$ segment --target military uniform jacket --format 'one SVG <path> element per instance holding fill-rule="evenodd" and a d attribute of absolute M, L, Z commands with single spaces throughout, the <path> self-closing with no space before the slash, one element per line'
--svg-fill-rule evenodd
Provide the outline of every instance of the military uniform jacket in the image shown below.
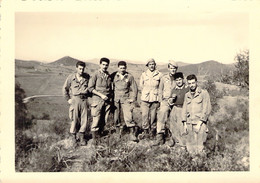
<path fill-rule="evenodd" d="M 182 114 L 182 121 L 185 122 L 193 124 L 197 124 L 198 121 L 201 121 L 206 122 L 208 119 L 209 115 L 211 111 L 211 104 L 209 95 L 207 91 L 205 90 L 203 90 L 199 87 L 198 87 L 195 92 L 195 93 L 193 97 L 190 91 L 189 92 L 185 94 L 183 107 Z"/>
<path fill-rule="evenodd" d="M 141 99 L 142 101 L 151 102 L 158 102 L 158 95 L 159 85 L 162 74 L 157 70 L 156 70 L 153 72 L 150 71 L 150 70 L 146 70 L 148 71 L 142 73 L 140 80 L 140 87 L 142 91 L 141 92 Z"/>
<path fill-rule="evenodd" d="M 122 79 L 121 76 L 118 72 L 115 72 L 111 74 L 112 82 L 113 83 L 112 86 L 114 93 L 114 101 L 117 102 L 123 102 L 128 99 L 132 99 L 134 102 L 137 98 L 137 91 L 138 93 L 137 85 L 135 81 L 133 76 L 131 74 L 127 72 L 124 75 Z"/>

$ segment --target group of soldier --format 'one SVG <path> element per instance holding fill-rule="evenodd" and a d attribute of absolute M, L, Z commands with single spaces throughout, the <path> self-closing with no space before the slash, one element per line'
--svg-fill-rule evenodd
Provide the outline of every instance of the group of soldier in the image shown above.
<path fill-rule="evenodd" d="M 156 69 L 156 63 L 154 59 L 149 59 L 146 64 L 147 70 L 141 74 L 139 88 L 141 91 L 141 102 L 140 106 L 142 115 L 141 131 L 133 117 L 134 104 L 137 100 L 138 91 L 138 87 L 134 78 L 127 70 L 127 63 L 124 61 L 118 61 L 118 70 L 110 75 L 107 71 L 110 63 L 109 58 L 100 58 L 99 69 L 90 77 L 84 70 L 86 66 L 84 62 L 79 61 L 76 65 L 76 73 L 69 75 L 64 84 L 63 89 L 63 94 L 70 105 L 69 114 L 71 121 L 70 134 L 75 145 L 78 139 L 82 147 L 87 144 L 84 136 L 90 116 L 88 108 L 90 102 L 90 108 L 92 119 L 91 129 L 92 139 L 92 145 L 97 146 L 108 119 L 109 114 L 112 110 L 114 118 L 114 125 L 117 134 L 121 136 L 125 125 L 129 130 L 129 140 L 136 142 L 140 140 L 151 139 L 156 133 L 156 138 L 151 145 L 158 146 L 165 144 L 166 135 L 170 137 L 167 142 L 170 147 L 175 146 L 185 147 L 191 153 L 198 153 L 202 152 L 207 136 L 208 129 L 207 127 L 208 119 L 211 109 L 210 98 L 208 92 L 202 89 L 198 85 L 197 77 L 193 74 L 186 77 L 186 83 L 182 72 L 177 72 L 178 66 L 175 61 L 169 59 L 168 66 L 168 73 L 164 75 Z M 122 110 L 125 124 L 120 120 L 120 114 Z"/>

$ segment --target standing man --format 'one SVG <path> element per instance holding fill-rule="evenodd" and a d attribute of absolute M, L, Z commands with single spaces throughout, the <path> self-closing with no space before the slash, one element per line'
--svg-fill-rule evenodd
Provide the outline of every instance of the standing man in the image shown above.
<path fill-rule="evenodd" d="M 187 77 L 187 82 L 190 89 L 188 93 L 185 94 L 184 102 L 183 106 L 182 115 L 182 120 L 184 124 L 184 131 L 188 132 L 186 146 L 188 151 L 192 154 L 196 154 L 201 152 L 203 149 L 203 143 L 206 141 L 208 128 L 207 127 L 208 118 L 211 111 L 211 108 L 210 97 L 207 91 L 200 88 L 197 83 L 197 77 L 193 74 L 188 76 Z"/>
<path fill-rule="evenodd" d="M 157 135 L 155 144 L 152 145 L 156 145 L 155 146 L 164 144 L 165 138 L 164 140 L 165 129 L 168 119 L 168 117 L 172 108 L 172 105 L 169 104 L 168 101 L 171 96 L 172 89 L 175 88 L 176 84 L 174 80 L 174 75 L 176 72 L 178 68 L 178 67 L 177 63 L 173 60 L 169 60 L 168 67 L 168 74 L 166 74 L 162 77 L 159 88 L 159 93 L 160 109 L 158 113 L 157 131 Z"/>
<path fill-rule="evenodd" d="M 88 93 L 88 89 L 89 75 L 86 73 L 84 73 L 85 65 L 85 63 L 79 60 L 76 64 L 76 73 L 69 75 L 65 82 L 63 86 L 63 95 L 70 105 L 69 114 L 71 121 L 70 133 L 71 133 L 74 144 L 76 144 L 77 138 L 76 134 L 79 133 L 80 145 L 84 146 L 85 144 L 86 146 L 86 141 L 84 140 L 84 136 L 88 119 L 88 107 L 87 103 Z"/>
<path fill-rule="evenodd" d="M 174 87 L 172 90 L 172 98 L 169 99 L 169 105 L 172 105 L 173 107 L 170 114 L 170 125 L 169 125 L 171 133 L 172 134 L 170 146 L 174 146 L 176 144 L 175 143 L 181 146 L 185 146 L 185 141 L 182 136 L 184 133 L 183 129 L 182 116 L 182 109 L 184 101 L 185 94 L 189 91 L 189 89 L 187 85 L 185 85 L 184 81 L 184 77 L 182 72 L 178 72 L 174 74 L 174 79 L 176 83 L 175 89 Z"/>
<path fill-rule="evenodd" d="M 123 112 L 124 120 L 126 125 L 130 130 L 130 139 L 131 141 L 135 141 L 137 140 L 135 132 L 135 128 L 136 124 L 133 119 L 133 114 L 134 104 L 133 102 L 137 100 L 137 91 L 138 91 L 136 82 L 135 82 L 134 78 L 131 74 L 126 71 L 127 67 L 127 65 L 125 61 L 119 61 L 118 64 L 118 71 L 111 74 L 112 82 L 113 80 L 114 100 L 114 105 L 115 109 L 114 114 L 114 121 L 118 132 L 121 134 L 123 127 L 120 120 L 120 111 L 122 108 Z"/>
<path fill-rule="evenodd" d="M 100 59 L 100 69 L 95 73 L 91 76 L 89 83 L 89 91 L 93 94 L 92 98 L 91 109 L 91 114 L 93 118 L 93 123 L 92 121 L 91 129 L 93 140 L 93 144 L 95 145 L 97 144 L 97 140 L 100 136 L 101 131 L 102 132 L 105 125 L 107 121 L 110 111 L 110 105 L 112 96 L 112 85 L 111 78 L 107 70 L 109 66 L 110 60 L 104 57 Z"/>
<path fill-rule="evenodd" d="M 162 75 L 161 74 L 157 69 L 156 71 L 156 64 L 154 59 L 149 59 L 147 62 L 146 66 L 148 67 L 147 71 L 143 72 L 140 79 L 141 99 L 142 124 L 143 134 L 140 135 L 140 138 L 148 138 L 150 129 L 151 136 L 155 130 L 156 132 L 156 120 L 155 122 L 156 117 L 157 109 L 159 106 L 159 102 L 158 93 L 160 80 Z"/>

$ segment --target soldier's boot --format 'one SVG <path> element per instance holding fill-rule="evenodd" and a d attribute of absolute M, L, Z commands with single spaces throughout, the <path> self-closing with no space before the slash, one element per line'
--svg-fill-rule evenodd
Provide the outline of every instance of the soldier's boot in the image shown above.
<path fill-rule="evenodd" d="M 144 129 L 144 130 L 141 134 L 140 133 L 138 137 L 140 139 L 138 140 L 147 139 L 149 138 L 149 130 L 148 129 Z"/>
<path fill-rule="evenodd" d="M 149 135 L 150 140 L 153 140 L 156 136 L 156 128 L 152 128 Z"/>
<path fill-rule="evenodd" d="M 86 146 L 87 144 L 84 138 L 84 133 L 81 133 L 80 131 L 79 135 L 80 145 L 82 146 Z"/>
<path fill-rule="evenodd" d="M 132 141 L 137 142 L 138 140 L 138 138 L 136 136 L 135 127 L 130 127 L 130 129 L 129 140 Z"/>
<path fill-rule="evenodd" d="M 71 138 L 72 142 L 74 145 L 77 144 L 77 138 L 76 133 L 71 133 L 70 136 L 70 140 Z"/>
<path fill-rule="evenodd" d="M 116 133 L 119 137 L 120 139 L 122 137 L 123 127 L 116 127 Z"/>
<path fill-rule="evenodd" d="M 160 133 L 156 135 L 156 140 L 154 144 L 153 142 L 153 146 L 158 146 L 163 145 L 165 140 L 164 139 L 164 134 L 162 133 Z"/>
<path fill-rule="evenodd" d="M 93 131 L 92 134 L 92 144 L 93 146 L 97 146 L 98 144 L 98 140 L 99 136 L 98 138 L 99 134 L 98 136 L 98 131 Z"/>

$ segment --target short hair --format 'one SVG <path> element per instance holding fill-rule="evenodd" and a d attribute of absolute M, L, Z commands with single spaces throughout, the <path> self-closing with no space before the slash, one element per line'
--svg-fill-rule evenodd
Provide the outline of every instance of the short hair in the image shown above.
<path fill-rule="evenodd" d="M 127 66 L 126 62 L 124 61 L 119 61 L 118 63 L 118 67 L 121 66 Z"/>
<path fill-rule="evenodd" d="M 183 73 L 181 72 L 176 72 L 174 75 L 174 80 L 178 79 L 176 78 L 180 78 L 184 79 Z"/>
<path fill-rule="evenodd" d="M 104 57 L 100 59 L 100 64 L 103 62 L 105 62 L 109 64 L 110 62 L 110 60 L 108 58 Z"/>
<path fill-rule="evenodd" d="M 86 66 L 85 62 L 81 61 L 79 61 L 76 63 L 76 67 L 80 66 L 85 67 L 86 67 Z"/>
<path fill-rule="evenodd" d="M 192 74 L 190 75 L 188 75 L 186 79 L 189 80 L 193 80 L 194 78 L 196 82 L 197 80 L 197 79 L 196 75 Z"/>

